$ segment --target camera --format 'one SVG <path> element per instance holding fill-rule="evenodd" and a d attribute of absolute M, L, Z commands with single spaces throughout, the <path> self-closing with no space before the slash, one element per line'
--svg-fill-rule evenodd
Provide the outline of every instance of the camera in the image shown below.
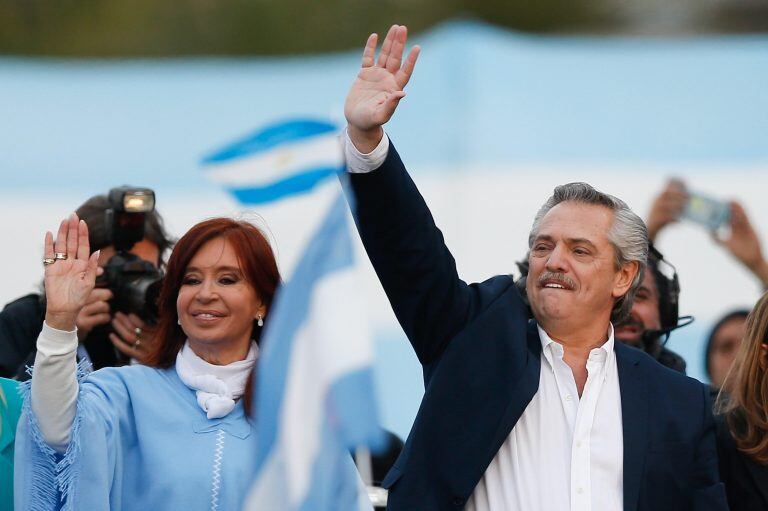
<path fill-rule="evenodd" d="M 155 209 L 155 195 L 153 190 L 146 188 L 137 188 L 124 186 L 112 189 L 107 193 L 110 206 L 105 212 L 105 223 L 107 227 L 109 244 L 114 246 L 116 253 L 107 263 L 102 274 L 97 280 L 97 286 L 110 289 L 113 293 L 112 310 L 136 314 L 145 321 L 153 324 L 157 322 L 157 301 L 162 280 L 162 272 L 151 263 L 129 252 L 133 246 L 144 238 L 146 215 Z"/>

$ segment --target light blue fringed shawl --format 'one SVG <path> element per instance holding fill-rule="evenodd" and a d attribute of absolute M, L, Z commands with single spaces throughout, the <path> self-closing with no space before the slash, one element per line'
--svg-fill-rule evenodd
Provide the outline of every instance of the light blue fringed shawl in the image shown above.
<path fill-rule="evenodd" d="M 154 369 L 139 365 L 104 369 L 88 374 L 79 366 L 78 373 L 80 388 L 70 444 L 65 454 L 58 454 L 43 441 L 35 415 L 31 411 L 28 387 L 16 441 L 15 505 L 17 511 L 45 511 L 61 509 L 65 511 L 144 511 L 148 510 L 219 511 L 240 509 L 251 481 L 253 462 L 252 443 L 246 440 L 252 433 L 252 425 L 245 416 L 241 400 L 230 414 L 223 418 L 210 420 L 197 404 L 195 393 L 180 381 L 174 369 Z"/>

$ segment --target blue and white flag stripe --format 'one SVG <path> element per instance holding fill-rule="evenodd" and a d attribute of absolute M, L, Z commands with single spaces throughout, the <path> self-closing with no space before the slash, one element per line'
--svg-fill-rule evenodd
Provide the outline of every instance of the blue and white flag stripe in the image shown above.
<path fill-rule="evenodd" d="M 316 121 L 289 121 L 272 125 L 258 132 L 248 139 L 238 142 L 203 160 L 208 176 L 215 182 L 233 195 L 241 203 L 250 205 L 267 203 L 289 196 L 309 192 L 328 178 L 332 177 L 343 169 L 343 157 L 335 128 L 332 124 Z"/>
<path fill-rule="evenodd" d="M 273 307 L 258 368 L 255 400 L 257 420 L 255 481 L 245 509 L 271 509 L 313 511 L 370 509 L 370 503 L 354 467 L 348 449 L 361 445 L 377 447 L 382 440 L 374 397 L 372 365 L 372 348 L 362 305 L 354 293 L 356 284 L 353 246 L 349 232 L 348 210 L 343 196 L 339 195 L 308 247 L 290 282 L 282 288 Z"/>

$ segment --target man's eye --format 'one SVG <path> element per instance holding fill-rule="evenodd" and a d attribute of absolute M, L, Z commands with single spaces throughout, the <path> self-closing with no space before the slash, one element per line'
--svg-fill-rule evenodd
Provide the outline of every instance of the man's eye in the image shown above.
<path fill-rule="evenodd" d="M 588 255 L 589 253 L 586 249 L 580 248 L 576 248 L 575 250 L 574 248 L 574 253 L 578 255 Z"/>

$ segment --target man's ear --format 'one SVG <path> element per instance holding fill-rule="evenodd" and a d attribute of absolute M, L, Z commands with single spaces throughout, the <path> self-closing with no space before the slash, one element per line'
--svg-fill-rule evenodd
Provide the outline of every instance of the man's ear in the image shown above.
<path fill-rule="evenodd" d="M 638 261 L 630 261 L 623 264 L 617 273 L 615 278 L 613 291 L 612 294 L 617 299 L 625 295 L 629 290 L 635 278 L 639 271 L 640 267 Z"/>

